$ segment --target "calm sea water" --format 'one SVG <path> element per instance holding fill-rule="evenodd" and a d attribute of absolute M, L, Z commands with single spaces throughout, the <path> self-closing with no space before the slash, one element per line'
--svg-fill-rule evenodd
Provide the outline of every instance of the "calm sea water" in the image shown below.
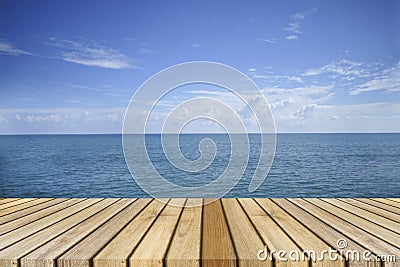
<path fill-rule="evenodd" d="M 258 190 L 252 193 L 248 193 L 248 186 L 258 160 L 260 139 L 258 135 L 250 135 L 251 152 L 248 166 L 241 180 L 226 197 L 400 197 L 400 134 L 278 134 L 276 155 L 270 172 L 266 180 Z M 0 136 L 0 197 L 148 197 L 132 179 L 125 162 L 122 148 L 120 135 L 22 135 L 20 136 Z M 229 160 L 230 142 L 226 135 L 183 135 L 180 140 L 182 153 L 191 159 L 199 158 L 198 144 L 205 136 L 215 140 L 218 152 L 214 162 L 204 171 L 193 173 L 181 171 L 170 164 L 163 153 L 159 135 L 149 135 L 146 140 L 150 158 L 159 172 L 167 176 L 169 180 L 189 186 L 204 184 L 218 177 L 225 169 Z"/>

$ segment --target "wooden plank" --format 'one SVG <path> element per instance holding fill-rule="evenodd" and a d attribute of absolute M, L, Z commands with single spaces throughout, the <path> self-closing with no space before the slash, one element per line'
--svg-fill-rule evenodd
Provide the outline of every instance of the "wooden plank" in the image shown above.
<path fill-rule="evenodd" d="M 179 199 L 175 198 L 170 201 L 165 209 L 159 215 L 156 220 L 132 254 L 129 259 L 130 266 L 158 266 L 162 267 L 164 263 L 164 258 L 173 235 L 177 224 L 183 209 L 186 199 Z"/>
<path fill-rule="evenodd" d="M 350 199 L 344 198 L 346 199 L 339 199 L 339 200 L 344 202 L 355 206 L 360 208 L 374 213 L 378 215 L 391 220 L 395 222 L 400 222 L 400 215 L 378 208 L 374 206 L 370 205 L 367 204 L 354 199 Z"/>
<path fill-rule="evenodd" d="M 2 204 L 4 204 L 14 201 L 21 199 L 19 198 L 4 198 L 0 199 L 0 208 Z"/>
<path fill-rule="evenodd" d="M 24 203 L 29 202 L 33 200 L 35 200 L 35 198 L 23 198 L 21 199 L 20 199 L 10 202 L 0 205 L 0 210 L 3 210 L 7 208 L 19 205 Z"/>
<path fill-rule="evenodd" d="M 355 206 L 348 204 L 336 199 L 323 199 L 323 201 L 327 202 L 337 207 L 359 216 L 367 220 L 384 227 L 393 231 L 396 232 L 400 233 L 400 224 L 391 220 L 387 219 L 383 217 Z"/>
<path fill-rule="evenodd" d="M 204 202 L 211 202 L 203 207 L 202 239 L 202 266 L 237 266 L 237 258 L 233 243 L 230 235 L 222 206 L 220 200 L 212 201 L 208 198 Z"/>
<path fill-rule="evenodd" d="M 379 208 L 380 207 L 387 210 L 391 211 L 397 214 L 400 214 L 400 205 L 398 205 L 398 203 L 392 200 L 386 199 L 377 198 L 373 198 L 372 201 L 379 204 Z M 363 199 L 362 199 L 362 201 L 367 201 Z M 377 205 L 376 203 L 375 205 Z"/>
<path fill-rule="evenodd" d="M 14 212 L 12 214 L 4 215 L 0 217 L 0 225 L 4 224 L 11 221 L 14 221 L 23 217 L 41 210 L 52 206 L 65 201 L 68 199 L 64 199 L 58 198 L 31 207 L 26 209 Z M 0 232 L 2 232 L 1 229 Z"/>
<path fill-rule="evenodd" d="M 237 255 L 238 259 L 238 265 L 251 267 L 252 266 L 270 266 L 272 265 L 270 261 L 260 261 L 257 256 L 257 251 L 264 249 L 264 244 L 260 237 L 240 205 L 237 199 L 228 199 L 226 198 L 221 200 L 222 204 L 226 217 L 227 222 L 232 238 Z"/>
<path fill-rule="evenodd" d="M 1 218 L 0 219 L 1 222 L 4 218 L 4 224 L 0 225 L 0 236 L 11 231 L 21 227 L 28 224 L 32 223 L 49 215 L 66 208 L 75 204 L 83 201 L 83 199 L 70 199 L 66 201 L 63 199 L 58 200 L 60 203 L 39 211 L 20 218 L 18 212 L 14 214 L 10 214 Z M 38 230 L 41 223 L 34 229 Z"/>
<path fill-rule="evenodd" d="M 304 225 L 316 235 L 323 240 L 334 249 L 339 250 L 341 249 L 337 246 L 337 241 L 344 238 L 343 234 L 334 228 L 330 226 L 324 222 L 324 217 L 316 217 L 307 212 L 301 208 L 290 202 L 286 199 L 273 199 L 273 203 L 274 202 L 300 222 Z M 355 259 L 353 255 L 345 254 L 346 259 L 348 263 L 348 266 L 354 267 L 359 266 L 380 266 L 379 262 L 369 262 L 362 259 L 362 254 L 359 259 Z M 346 251 L 350 250 L 357 251 L 361 253 L 366 249 L 358 244 L 349 238 L 346 238 L 347 244 Z"/>
<path fill-rule="evenodd" d="M 105 199 L 98 202 L 96 198 L 93 205 L 81 210 L 78 212 L 50 226 L 45 229 L 34 234 L 24 239 L 20 242 L 14 244 L 0 251 L 0 266 L 18 266 L 20 258 L 34 250 L 47 242 L 68 230 L 83 221 L 90 217 L 117 201 L 117 199 Z"/>
<path fill-rule="evenodd" d="M 32 201 L 27 202 L 19 205 L 7 208 L 0 210 L 0 216 L 4 216 L 18 211 L 26 209 L 45 202 L 52 200 L 51 198 L 39 198 L 41 199 L 36 199 Z"/>
<path fill-rule="evenodd" d="M 400 215 L 400 209 L 397 208 L 393 206 L 387 205 L 383 203 L 371 199 L 367 199 L 363 198 L 361 199 L 357 198 L 356 200 L 360 202 L 366 203 L 367 204 L 381 209 L 384 210 L 395 213 L 396 214 Z"/>
<path fill-rule="evenodd" d="M 18 241 L 43 229 L 81 210 L 95 203 L 100 201 L 102 199 L 89 199 L 74 205 L 62 210 L 36 221 L 16 229 L 1 236 L 0 243 L 0 250 L 5 248 Z"/>
<path fill-rule="evenodd" d="M 346 236 L 358 243 L 363 245 L 369 250 L 376 255 L 387 255 L 400 253 L 399 249 L 387 243 L 373 235 L 363 230 L 339 217 L 324 210 L 315 205 L 312 204 L 304 199 L 289 199 L 289 201 L 295 204 L 310 213 L 314 216 L 323 219 L 325 223 L 336 229 L 343 234 L 345 239 Z"/>
<path fill-rule="evenodd" d="M 249 217 L 252 223 L 257 230 L 263 240 L 263 243 L 267 246 L 269 255 L 265 255 L 265 251 L 259 256 L 266 257 L 267 264 L 273 265 L 270 256 L 272 256 L 273 262 L 276 267 L 290 266 L 290 262 L 282 260 L 278 258 L 276 253 L 270 253 L 273 251 L 277 252 L 282 250 L 283 251 L 295 251 L 301 255 L 301 250 L 286 233 L 280 227 L 257 203 L 254 199 L 239 199 L 239 201 L 244 210 Z M 302 260 L 301 259 L 293 265 L 300 267 L 308 267 L 309 263 L 308 259 Z"/>
<path fill-rule="evenodd" d="M 201 237 L 202 208 L 203 199 L 198 198 L 196 199 L 188 199 L 177 226 L 166 257 L 166 266 L 172 267 L 173 266 L 185 266 L 189 267 L 194 266 L 200 266 Z"/>
<path fill-rule="evenodd" d="M 400 238 L 400 234 L 398 234 L 382 227 L 365 219 L 355 215 L 349 212 L 339 208 L 322 200 L 318 199 L 308 199 L 308 201 L 347 221 L 368 232 L 378 237 L 395 246 L 400 246 L 399 242 Z"/>
<path fill-rule="evenodd" d="M 56 261 L 54 260 L 72 247 L 96 229 L 129 205 L 137 199 L 123 199 L 114 203 L 101 211 L 58 236 L 21 259 L 21 264 L 25 267 L 51 266 L 55 266 Z"/>
<path fill-rule="evenodd" d="M 400 198 L 386 198 L 389 200 L 400 203 Z M 396 204 L 396 205 L 400 205 L 400 204 Z"/>
<path fill-rule="evenodd" d="M 113 218 L 109 220 L 94 232 L 87 236 L 80 242 L 71 248 L 64 254 L 57 259 L 58 266 L 92 266 L 92 260 L 99 251 L 104 247 L 134 218 L 151 202 L 151 199 L 139 199 L 117 214 Z M 119 243 L 115 249 L 117 250 L 121 249 L 130 243 Z M 121 244 L 125 244 L 122 247 Z"/>
<path fill-rule="evenodd" d="M 300 247 L 304 251 L 314 251 L 318 254 L 314 256 L 310 255 L 311 258 L 314 257 L 313 262 L 313 266 L 345 266 L 345 261 L 338 253 L 334 253 L 335 256 L 337 256 L 337 260 L 335 261 L 325 257 L 322 261 L 316 261 L 317 255 L 321 255 L 322 251 L 329 251 L 329 245 L 322 240 L 309 230 L 303 225 L 297 221 L 292 217 L 285 211 L 274 203 L 271 199 L 255 199 L 265 211 L 271 216 L 273 220 L 277 222 L 280 226 Z"/>

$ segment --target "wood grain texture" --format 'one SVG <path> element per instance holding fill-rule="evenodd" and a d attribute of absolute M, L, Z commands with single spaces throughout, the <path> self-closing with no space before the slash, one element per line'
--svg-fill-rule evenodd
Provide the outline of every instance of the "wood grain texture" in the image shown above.
<path fill-rule="evenodd" d="M 223 267 L 228 266 L 237 266 L 237 258 L 234 246 L 228 228 L 221 202 L 219 199 L 203 206 L 202 244 L 202 266 L 219 266 Z M 206 199 L 207 202 L 210 202 L 210 199 Z"/>
<path fill-rule="evenodd" d="M 360 244 L 361 244 L 376 255 L 388 255 L 392 253 L 396 254 L 400 254 L 400 252 L 397 248 L 373 235 L 351 223 L 338 216 L 320 208 L 317 206 L 303 199 L 288 199 L 297 205 L 311 214 L 315 217 L 323 219 L 325 223 L 336 229 L 343 234 L 343 238 L 347 237 L 351 239 Z"/>
<path fill-rule="evenodd" d="M 3 204 L 0 205 L 0 211 L 7 209 L 11 207 L 16 207 L 18 210 L 18 207 L 17 206 L 22 204 L 28 202 L 35 200 L 34 198 L 21 198 L 23 199 L 18 199 L 14 201 L 13 201 Z"/>
<path fill-rule="evenodd" d="M 316 261 L 315 266 L 339 266 L 343 267 L 347 264 L 338 253 L 332 253 L 335 255 L 331 258 L 337 258 L 337 260 L 331 260 L 325 257 L 323 260 L 319 261 L 316 260 L 323 251 L 329 251 L 329 245 L 317 236 L 303 225 L 296 220 L 289 214 L 281 208 L 274 203 L 271 199 L 258 199 L 256 200 L 259 204 L 279 225 L 299 246 L 303 251 L 315 251 L 316 254 L 309 253 L 310 257 L 313 261 Z"/>
<path fill-rule="evenodd" d="M 55 262 L 54 259 L 57 258 L 68 250 L 104 223 L 110 219 L 133 202 L 136 200 L 134 199 L 123 199 L 114 203 L 85 220 L 81 222 L 72 228 L 48 242 L 44 245 L 33 251 L 21 259 L 22 266 L 32 267 L 39 266 L 55 266 Z"/>
<path fill-rule="evenodd" d="M 82 202 L 80 202 L 74 205 L 50 215 L 42 218 L 41 219 L 9 232 L 1 236 L 0 243 L 0 250 L 5 248 L 16 242 L 41 230 L 45 229 L 71 215 L 78 212 L 87 207 L 96 203 L 97 202 L 101 201 L 101 199 L 89 199 Z"/>
<path fill-rule="evenodd" d="M 30 215 L 20 217 L 17 213 L 8 215 L 0 218 L 0 222 L 6 222 L 0 226 L 0 236 L 13 230 L 19 229 L 21 227 L 25 225 L 31 224 L 37 220 L 40 220 L 46 218 L 47 216 L 57 212 L 83 201 L 82 199 L 70 199 L 66 201 L 60 201 L 61 203 L 55 205 L 39 211 L 35 213 L 29 214 Z M 45 225 L 47 223 L 43 220 L 35 226 L 31 228 L 37 230 L 41 229 L 41 225 Z M 14 233 L 13 235 L 18 235 Z M 17 215 L 17 218 L 14 216 Z M 27 231 L 29 230 L 24 230 Z"/>
<path fill-rule="evenodd" d="M 68 199 L 64 199 L 58 198 L 59 199 L 54 199 L 49 201 L 45 201 L 44 203 L 32 206 L 28 208 L 5 215 L 0 215 L 0 225 L 4 224 L 11 221 L 15 222 L 15 220 L 16 220 L 30 214 L 37 212 L 41 210 L 52 206 L 62 202 L 67 201 L 67 200 Z M 68 200 L 68 201 L 71 201 L 71 199 Z"/>
<path fill-rule="evenodd" d="M 172 199 L 167 207 L 162 211 L 141 241 L 140 243 L 129 258 L 130 266 L 158 266 L 162 267 L 164 263 L 164 259 L 175 229 L 183 208 L 182 207 L 185 203 L 187 199 Z"/>
<path fill-rule="evenodd" d="M 312 203 L 323 209 L 327 210 L 335 215 L 340 217 L 349 222 L 351 222 L 366 231 L 374 235 L 391 244 L 400 248 L 400 234 L 392 231 L 386 228 L 381 227 L 375 223 L 363 218 L 353 214 L 349 211 L 344 210 L 333 205 L 329 203 L 325 200 L 317 199 L 311 199 L 308 201 Z"/>
<path fill-rule="evenodd" d="M 202 212 L 202 207 L 203 199 L 188 199 L 186 203 L 182 214 L 169 247 L 165 262 L 167 266 L 200 266 L 201 238 Z"/>
<path fill-rule="evenodd" d="M 42 198 L 40 199 L 36 199 L 32 201 L 26 202 L 22 204 L 15 206 L 14 206 L 0 210 L 0 216 L 5 216 L 5 215 L 13 213 L 36 205 L 41 203 L 50 201 L 52 199 L 48 198 Z"/>
<path fill-rule="evenodd" d="M 393 212 L 397 214 L 400 214 L 400 208 L 397 202 L 392 200 L 394 199 L 380 199 L 374 198 L 376 199 L 361 199 L 361 201 L 368 203 L 368 204 L 376 206 L 385 210 L 387 210 Z"/>
<path fill-rule="evenodd" d="M 3 204 L 18 200 L 19 199 L 21 198 L 0 198 L 0 206 Z"/>
<path fill-rule="evenodd" d="M 237 254 L 239 266 L 271 266 L 271 261 L 260 261 L 257 256 L 258 251 L 264 247 L 264 244 L 254 227 L 239 203 L 236 199 L 222 199 L 223 206 L 234 245 Z"/>
<path fill-rule="evenodd" d="M 83 221 L 97 213 L 106 207 L 110 205 L 116 201 L 116 199 L 106 199 L 99 201 L 95 199 L 93 204 L 79 211 L 72 215 L 68 216 L 64 219 L 57 222 L 49 226 L 43 230 L 35 233 L 25 238 L 20 242 L 18 242 L 0 251 L 0 266 L 5 265 L 15 265 L 19 264 L 19 259 L 32 251 L 48 242 L 62 233 L 68 230 Z"/>
<path fill-rule="evenodd" d="M 378 215 L 374 213 L 352 205 L 341 201 L 336 199 L 324 199 L 323 201 L 327 202 L 333 205 L 346 211 L 356 215 L 374 223 L 384 227 L 395 232 L 400 232 L 400 220 L 397 222 L 391 220 L 384 217 Z"/>
<path fill-rule="evenodd" d="M 108 267 L 127 266 L 215 266 L 328 267 L 338 266 L 355 267 L 400 267 L 400 238 L 399 219 L 400 201 L 394 199 L 241 199 L 138 199 L 0 199 L 0 203 L 3 207 L 0 217 L 0 267 L 8 267 L 33 266 L 37 267 L 64 266 Z M 347 251 L 372 251 L 372 261 L 351 261 L 349 254 L 343 254 L 343 260 L 331 260 L 326 253 L 324 260 L 314 261 L 300 258 L 304 251 L 315 251 L 318 257 L 322 250 L 336 249 L 338 239 L 347 240 Z M 396 256 L 397 262 L 375 261 L 378 256 Z M 300 256 L 299 260 L 294 261 L 289 258 L 289 252 L 292 257 Z M 259 260 L 258 256 L 267 256 L 266 260 Z M 287 254 L 279 255 L 281 250 Z"/>
<path fill-rule="evenodd" d="M 337 241 L 344 237 L 341 232 L 325 223 L 321 218 L 315 217 L 306 211 L 286 199 L 273 199 L 274 202 L 313 232 L 316 235 L 326 242 L 331 247 L 337 250 L 341 250 L 337 245 Z M 365 266 L 373 266 L 377 267 L 380 266 L 380 263 L 374 262 L 370 262 L 365 260 L 361 257 L 355 261 L 353 260 L 352 255 L 345 254 L 346 260 L 348 260 L 348 266 L 352 267 Z M 363 251 L 366 249 L 357 243 L 352 240 L 347 238 L 347 245 L 346 249 L 350 250 Z"/>
<path fill-rule="evenodd" d="M 295 263 L 291 264 L 291 262 L 279 259 L 276 254 L 271 251 L 279 252 L 277 251 L 295 251 L 301 255 L 301 250 L 298 246 L 288 235 L 258 204 L 254 199 L 239 199 L 239 201 L 245 211 L 263 240 L 264 245 L 266 245 L 269 253 L 268 257 L 266 257 L 265 252 L 260 256 L 265 257 L 269 264 L 274 264 L 278 267 L 283 266 L 297 266 L 308 267 L 310 262 L 308 259 L 302 260 L 301 259 Z"/>
<path fill-rule="evenodd" d="M 58 266 L 92 266 L 92 260 L 101 249 L 105 247 L 117 250 L 121 249 L 127 246 L 127 243 L 119 243 L 118 246 L 113 247 L 111 240 L 131 221 L 135 219 L 138 214 L 151 202 L 151 199 L 139 199 L 117 214 L 111 219 L 109 220 L 94 232 L 89 235 L 84 239 L 60 257 L 58 259 Z M 112 260 L 107 259 L 104 261 L 112 267 L 115 259 L 113 258 Z M 98 264 L 95 259 L 96 265 L 102 265 L 103 261 Z M 116 246 L 117 243 L 113 242 Z"/>
<path fill-rule="evenodd" d="M 378 215 L 391 220 L 395 222 L 400 222 L 400 215 L 389 211 L 387 211 L 371 205 L 369 205 L 365 203 L 355 199 L 338 199 L 344 202 L 355 206 L 374 213 Z"/>

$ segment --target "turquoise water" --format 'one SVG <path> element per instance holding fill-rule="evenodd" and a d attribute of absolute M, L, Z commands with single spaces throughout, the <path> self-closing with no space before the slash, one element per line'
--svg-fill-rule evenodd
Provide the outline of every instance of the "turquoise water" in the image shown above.
<path fill-rule="evenodd" d="M 400 134 L 278 134 L 276 156 L 268 177 L 259 189 L 252 193 L 248 193 L 248 186 L 258 160 L 260 139 L 258 135 L 250 135 L 251 150 L 249 163 L 241 180 L 226 197 L 400 197 Z M 132 179 L 125 162 L 123 154 L 120 135 L 22 135 L 18 136 L 0 136 L 0 197 L 148 197 Z M 214 140 L 218 151 L 214 162 L 204 171 L 193 173 L 181 171 L 170 164 L 163 153 L 159 135 L 147 135 L 146 140 L 150 157 L 157 170 L 173 182 L 187 186 L 193 186 L 205 184 L 217 178 L 224 170 L 228 164 L 230 147 L 229 138 L 225 135 L 190 135 L 181 135 L 180 142 L 182 153 L 191 159 L 199 158 L 198 143 L 203 138 L 208 137 Z"/>

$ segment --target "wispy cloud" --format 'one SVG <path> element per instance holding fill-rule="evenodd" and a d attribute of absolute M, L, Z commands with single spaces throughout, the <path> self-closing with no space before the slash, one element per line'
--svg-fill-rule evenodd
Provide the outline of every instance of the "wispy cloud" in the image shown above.
<path fill-rule="evenodd" d="M 291 34 L 286 37 L 287 40 L 295 40 L 299 38 L 299 35 L 303 34 L 304 32 L 300 30 L 302 21 L 304 20 L 307 15 L 311 13 L 316 11 L 317 9 L 313 8 L 315 9 L 309 10 L 311 11 L 297 13 L 291 16 L 291 20 L 286 27 L 283 28 L 284 30 L 289 32 Z"/>
<path fill-rule="evenodd" d="M 262 38 L 261 41 L 267 43 L 273 44 L 277 42 L 277 39 L 275 38 L 266 39 L 268 38 Z"/>
<path fill-rule="evenodd" d="M 191 46 L 195 48 L 199 48 L 204 46 L 203 45 L 199 43 L 193 43 Z"/>
<path fill-rule="evenodd" d="M 96 133 L 100 132 L 107 133 L 117 133 L 121 132 L 125 108 L 91 109 L 66 108 L 62 109 L 39 109 L 0 109 L 0 121 L 4 121 L 0 126 L 0 133 L 4 134 L 11 133 Z"/>
<path fill-rule="evenodd" d="M 298 36 L 296 35 L 290 35 L 285 38 L 288 40 L 294 40 L 298 39 Z"/>
<path fill-rule="evenodd" d="M 369 72 L 363 67 L 363 63 L 342 59 L 333 61 L 326 65 L 317 68 L 313 68 L 309 69 L 302 73 L 302 76 L 314 76 L 326 74 L 337 75 L 332 77 L 342 76 L 347 80 L 351 80 L 357 77 L 365 77 L 369 75 Z"/>
<path fill-rule="evenodd" d="M 58 85 L 65 86 L 73 88 L 82 89 L 93 91 L 103 91 L 105 90 L 96 87 L 84 85 L 77 84 L 65 83 L 55 82 L 50 83 L 53 84 Z"/>
<path fill-rule="evenodd" d="M 262 71 L 262 74 L 259 74 L 255 68 L 251 68 L 247 71 L 251 73 L 250 74 L 251 78 L 256 79 L 260 79 L 266 82 L 271 83 L 279 84 L 286 83 L 304 83 L 302 77 L 296 75 L 292 75 L 276 74 L 270 71 Z M 268 69 L 270 68 L 266 68 L 264 69 Z"/>
<path fill-rule="evenodd" d="M 0 54 L 11 55 L 17 56 L 20 55 L 34 55 L 33 53 L 20 49 L 16 47 L 11 43 L 5 40 L 1 39 L 0 40 Z"/>
<path fill-rule="evenodd" d="M 362 93 L 375 91 L 396 92 L 400 92 L 400 61 L 396 65 L 390 68 L 387 68 L 376 74 L 374 78 L 358 86 L 354 89 L 349 92 L 350 95 L 357 95 Z"/>
<path fill-rule="evenodd" d="M 64 51 L 61 52 L 61 58 L 65 61 L 83 65 L 90 66 L 113 69 L 119 69 L 136 68 L 138 67 L 132 64 L 132 59 L 115 49 L 106 47 L 96 42 L 92 41 L 82 40 L 78 41 L 70 40 L 59 40 L 55 38 L 50 38 L 46 44 L 63 49 Z"/>

